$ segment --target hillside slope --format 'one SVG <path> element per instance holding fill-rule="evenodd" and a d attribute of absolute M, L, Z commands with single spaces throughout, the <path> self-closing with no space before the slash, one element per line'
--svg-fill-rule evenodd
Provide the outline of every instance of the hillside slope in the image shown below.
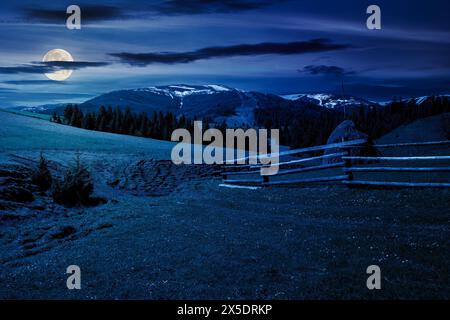
<path fill-rule="evenodd" d="M 173 143 L 144 138 L 92 131 L 85 130 L 73 127 L 56 124 L 48 121 L 16 114 L 0 110 L 0 117 L 2 125 L 0 127 L 0 152 L 11 152 L 23 150 L 28 152 L 37 151 L 73 151 L 88 152 L 111 153 L 141 153 L 149 157 L 156 159 L 170 159 L 170 154 Z"/>
<path fill-rule="evenodd" d="M 444 115 L 440 113 L 440 115 L 433 116 L 417 120 L 413 122 L 399 127 L 390 132 L 377 140 L 377 143 L 382 144 L 403 143 L 416 142 L 439 141 L 447 140 L 443 127 L 442 119 Z"/>

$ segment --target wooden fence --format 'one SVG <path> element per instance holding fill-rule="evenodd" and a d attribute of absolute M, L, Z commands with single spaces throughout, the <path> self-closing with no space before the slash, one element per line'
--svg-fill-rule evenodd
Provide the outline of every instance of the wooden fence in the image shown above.
<path fill-rule="evenodd" d="M 412 156 L 352 156 L 350 150 L 357 148 L 363 148 L 367 147 L 365 140 L 354 140 L 345 142 L 292 150 L 273 154 L 261 155 L 239 159 L 240 162 L 279 156 L 277 157 L 295 156 L 323 152 L 324 154 L 291 159 L 273 165 L 253 165 L 248 163 L 237 165 L 225 165 L 225 170 L 222 175 L 224 184 L 229 184 L 266 187 L 281 185 L 296 185 L 314 183 L 340 183 L 352 187 L 450 187 L 450 182 L 428 182 L 380 181 L 355 179 L 354 175 L 358 173 L 383 173 L 390 174 L 395 172 L 402 173 L 408 172 L 423 173 L 450 172 L 450 167 L 438 165 L 443 161 L 450 160 L 450 155 Z M 445 141 L 439 141 L 415 143 L 387 144 L 371 146 L 377 149 L 429 146 L 439 146 L 450 145 L 450 140 Z M 331 169 L 338 169 L 338 171 L 318 177 L 301 177 L 306 172 L 323 172 Z M 278 166 L 278 172 L 273 175 L 261 175 L 261 167 Z M 379 165 L 379 163 L 389 163 L 396 162 L 407 163 L 407 166 L 395 165 L 397 166 Z M 425 166 L 411 166 L 410 163 L 419 163 L 426 160 L 429 164 Z M 301 176 L 282 180 L 276 178 L 291 175 Z M 317 161 L 332 160 L 332 163 L 317 163 Z"/>

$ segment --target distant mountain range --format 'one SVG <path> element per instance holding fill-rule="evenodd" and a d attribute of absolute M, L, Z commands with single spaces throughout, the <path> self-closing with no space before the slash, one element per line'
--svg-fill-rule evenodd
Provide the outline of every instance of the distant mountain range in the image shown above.
<path fill-rule="evenodd" d="M 114 91 L 98 96 L 78 105 L 84 111 L 97 111 L 100 106 L 118 106 L 122 108 L 129 107 L 135 112 L 146 112 L 150 114 L 156 111 L 171 112 L 177 115 L 182 114 L 188 117 L 201 119 L 207 117 L 217 123 L 226 122 L 228 126 L 255 125 L 255 110 L 259 108 L 275 109 L 311 108 L 315 112 L 321 108 L 338 112 L 349 112 L 361 106 L 368 108 L 382 107 L 381 104 L 356 97 L 320 93 L 316 94 L 302 94 L 278 95 L 255 92 L 248 92 L 221 85 L 181 85 L 156 86 L 136 89 Z M 33 107 L 21 107 L 22 110 L 43 113 L 61 112 L 67 104 L 58 104 Z M 416 99 L 417 104 L 425 104 L 432 97 L 421 97 Z"/>
<path fill-rule="evenodd" d="M 317 104 L 317 105 L 331 109 L 342 110 L 349 108 L 360 107 L 358 106 L 370 107 L 379 106 L 379 104 L 377 103 L 360 98 L 346 95 L 342 95 L 328 94 L 319 93 L 317 94 L 299 94 L 283 95 L 282 98 L 295 101 L 301 101 L 307 103 Z"/>

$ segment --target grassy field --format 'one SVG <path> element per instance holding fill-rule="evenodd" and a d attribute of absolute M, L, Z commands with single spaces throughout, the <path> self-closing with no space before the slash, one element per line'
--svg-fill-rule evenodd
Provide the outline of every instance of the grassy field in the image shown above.
<path fill-rule="evenodd" d="M 43 150 L 51 162 L 54 173 L 60 171 L 79 149 L 93 175 L 97 194 L 108 200 L 106 204 L 90 208 L 67 208 L 53 204 L 49 196 L 43 195 L 17 209 L 0 211 L 0 298 L 55 299 L 386 299 L 450 298 L 450 285 L 448 261 L 450 249 L 450 194 L 449 190 L 371 190 L 349 189 L 343 186 L 313 186 L 306 188 L 271 188 L 251 190 L 220 187 L 221 179 L 211 174 L 201 174 L 207 169 L 171 165 L 168 160 L 172 143 L 88 131 L 54 124 L 37 119 L 0 112 L 4 124 L 0 129 L 0 168 L 12 165 L 26 165 Z M 79 265 L 82 271 L 82 291 L 69 291 L 66 287 L 66 267 L 73 264 Z M 369 291 L 366 287 L 366 267 L 373 264 L 379 265 L 382 272 L 382 291 Z"/>
<path fill-rule="evenodd" d="M 0 119 L 3 123 L 0 127 L 0 152 L 15 151 L 71 151 L 109 153 L 118 153 L 122 154 L 131 153 L 145 154 L 146 156 L 161 159 L 170 159 L 170 153 L 173 143 L 144 138 L 133 137 L 108 133 L 95 132 L 57 124 L 39 118 L 12 113 L 0 109 Z"/>

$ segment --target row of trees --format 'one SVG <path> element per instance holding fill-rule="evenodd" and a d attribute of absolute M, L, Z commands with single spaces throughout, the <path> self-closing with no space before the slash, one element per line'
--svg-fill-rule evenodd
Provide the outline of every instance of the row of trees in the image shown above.
<path fill-rule="evenodd" d="M 194 120 L 187 119 L 184 115 L 177 117 L 172 113 L 153 112 L 152 117 L 143 112 L 139 114 L 132 112 L 130 108 L 126 108 L 123 112 L 119 107 L 114 108 L 101 106 L 97 113 L 93 112 L 85 113 L 76 105 L 69 105 L 65 108 L 62 119 L 56 112 L 51 118 L 51 121 L 85 129 L 99 131 L 146 137 L 163 140 L 170 140 L 172 132 L 178 128 L 183 128 L 193 132 Z M 207 119 L 203 121 L 204 130 L 210 127 Z"/>

